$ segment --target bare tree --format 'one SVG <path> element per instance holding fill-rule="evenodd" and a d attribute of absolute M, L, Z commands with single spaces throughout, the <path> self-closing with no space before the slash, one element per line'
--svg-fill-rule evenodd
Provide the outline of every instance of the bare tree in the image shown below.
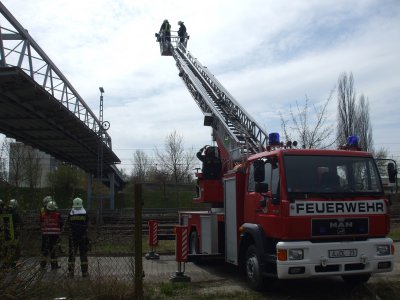
<path fill-rule="evenodd" d="M 285 139 L 288 140 L 292 140 L 296 139 L 301 145 L 304 148 L 326 148 L 332 145 L 335 141 L 331 139 L 333 132 L 333 127 L 326 124 L 328 113 L 327 108 L 332 96 L 332 91 L 331 93 L 323 105 L 318 107 L 313 104 L 313 113 L 310 113 L 309 100 L 307 96 L 303 107 L 301 107 L 297 101 L 296 104 L 296 111 L 294 112 L 291 105 L 290 110 L 290 119 L 285 119 L 281 112 L 280 114 L 282 131 Z M 294 124 L 290 127 L 290 120 Z"/>
<path fill-rule="evenodd" d="M 7 139 L 4 137 L 0 144 L 0 182 L 7 182 L 8 180 L 8 171 L 7 173 L 8 167 L 7 168 L 8 159 L 8 154 L 7 156 L 8 150 L 8 146 Z"/>
<path fill-rule="evenodd" d="M 39 156 L 38 152 L 34 149 L 28 146 L 25 150 L 25 158 L 24 162 L 25 174 L 25 179 L 30 188 L 36 188 L 40 182 L 41 174 L 42 176 L 42 171 L 40 163 L 41 158 Z"/>
<path fill-rule="evenodd" d="M 9 182 L 17 187 L 26 186 L 33 188 L 35 188 L 39 185 L 42 173 L 42 169 L 40 161 L 41 159 L 38 150 L 19 142 L 13 142 L 9 138 L 5 141 L 6 145 L 3 147 L 8 158 L 9 165 Z"/>
<path fill-rule="evenodd" d="M 360 95 L 359 102 L 356 111 L 356 115 L 355 134 L 359 136 L 360 140 L 359 145 L 362 150 L 369 152 L 374 152 L 373 145 L 372 128 L 370 122 L 369 108 L 369 104 L 368 99 L 365 99 L 364 95 Z"/>
<path fill-rule="evenodd" d="M 9 162 L 9 179 L 10 183 L 16 187 L 18 187 L 25 181 L 26 175 L 25 163 L 23 143 L 13 143 L 9 142 L 8 148 Z"/>
<path fill-rule="evenodd" d="M 338 127 L 337 136 L 338 144 L 342 145 L 346 144 L 348 136 L 355 135 L 359 137 L 359 146 L 363 151 L 374 152 L 372 131 L 372 127 L 370 122 L 369 107 L 368 99 L 362 94 L 359 98 L 358 104 L 356 101 L 356 95 L 354 87 L 354 81 L 352 72 L 348 77 L 346 73 L 342 73 L 339 77 L 338 82 Z"/>
<path fill-rule="evenodd" d="M 135 181 L 141 182 L 145 182 L 147 178 L 146 179 L 150 166 L 150 160 L 149 158 L 144 151 L 140 150 L 136 150 L 133 155 L 133 162 L 134 166 L 132 172 L 132 179 Z"/>
<path fill-rule="evenodd" d="M 195 155 L 194 156 L 194 151 L 188 152 L 184 152 L 184 146 L 183 137 L 175 131 L 166 137 L 165 144 L 165 152 L 163 153 L 156 148 L 156 153 L 157 159 L 161 168 L 169 173 L 172 178 L 172 181 L 176 183 L 184 182 L 188 178 L 187 174 L 188 175 L 192 167 Z"/>
<path fill-rule="evenodd" d="M 338 122 L 337 139 L 338 145 L 342 145 L 346 144 L 348 136 L 355 134 L 356 112 L 356 98 L 355 94 L 353 74 L 351 72 L 348 77 L 347 73 L 343 73 L 339 76 L 338 83 L 337 95 L 338 99 Z"/>

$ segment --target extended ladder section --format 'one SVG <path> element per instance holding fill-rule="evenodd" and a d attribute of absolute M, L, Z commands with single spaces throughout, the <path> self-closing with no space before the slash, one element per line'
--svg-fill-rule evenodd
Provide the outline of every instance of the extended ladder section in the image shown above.
<path fill-rule="evenodd" d="M 183 45 L 179 42 L 177 37 L 171 36 L 171 41 L 166 41 L 160 40 L 160 49 L 163 55 L 173 55 L 179 70 L 179 75 L 183 80 L 192 96 L 205 116 L 203 125 L 212 126 L 214 137 L 217 141 L 218 145 L 223 147 L 229 154 L 231 160 L 237 161 L 249 155 L 257 153 L 266 149 L 268 141 L 268 135 L 249 115 L 238 103 L 207 68 L 202 65 L 191 53 L 187 52 Z"/>

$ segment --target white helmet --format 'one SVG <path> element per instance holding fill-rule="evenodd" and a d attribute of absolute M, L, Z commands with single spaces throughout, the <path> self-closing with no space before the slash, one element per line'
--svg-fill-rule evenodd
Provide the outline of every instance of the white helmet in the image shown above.
<path fill-rule="evenodd" d="M 82 208 L 83 206 L 83 200 L 80 198 L 75 198 L 74 200 L 73 198 L 73 203 L 72 207 L 75 208 Z"/>
<path fill-rule="evenodd" d="M 16 208 L 18 205 L 18 203 L 16 199 L 11 199 L 8 204 L 8 207 L 12 208 Z"/>
<path fill-rule="evenodd" d="M 47 204 L 46 209 L 49 211 L 55 211 L 57 207 L 56 203 L 54 202 L 56 201 L 49 201 Z"/>
<path fill-rule="evenodd" d="M 46 207 L 49 202 L 54 200 L 52 198 L 51 196 L 45 196 L 43 199 L 43 206 Z"/>

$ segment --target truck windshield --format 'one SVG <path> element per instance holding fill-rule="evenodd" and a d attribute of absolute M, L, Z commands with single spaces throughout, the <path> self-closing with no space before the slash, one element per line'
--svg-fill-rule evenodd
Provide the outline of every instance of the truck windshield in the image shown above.
<path fill-rule="evenodd" d="M 286 177 L 287 193 L 354 193 L 358 194 L 375 193 L 382 193 L 382 187 L 377 168 L 373 159 L 369 157 L 333 156 L 310 156 L 288 155 L 284 157 L 284 166 Z"/>

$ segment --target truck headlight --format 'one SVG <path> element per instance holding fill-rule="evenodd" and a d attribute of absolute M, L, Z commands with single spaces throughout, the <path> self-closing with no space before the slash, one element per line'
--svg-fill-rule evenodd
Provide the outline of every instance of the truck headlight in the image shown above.
<path fill-rule="evenodd" d="M 304 252 L 303 249 L 289 249 L 288 252 L 288 259 L 291 260 L 303 260 L 304 256 Z"/>
<path fill-rule="evenodd" d="M 385 256 L 390 255 L 390 245 L 378 245 L 376 246 L 377 256 Z"/>

